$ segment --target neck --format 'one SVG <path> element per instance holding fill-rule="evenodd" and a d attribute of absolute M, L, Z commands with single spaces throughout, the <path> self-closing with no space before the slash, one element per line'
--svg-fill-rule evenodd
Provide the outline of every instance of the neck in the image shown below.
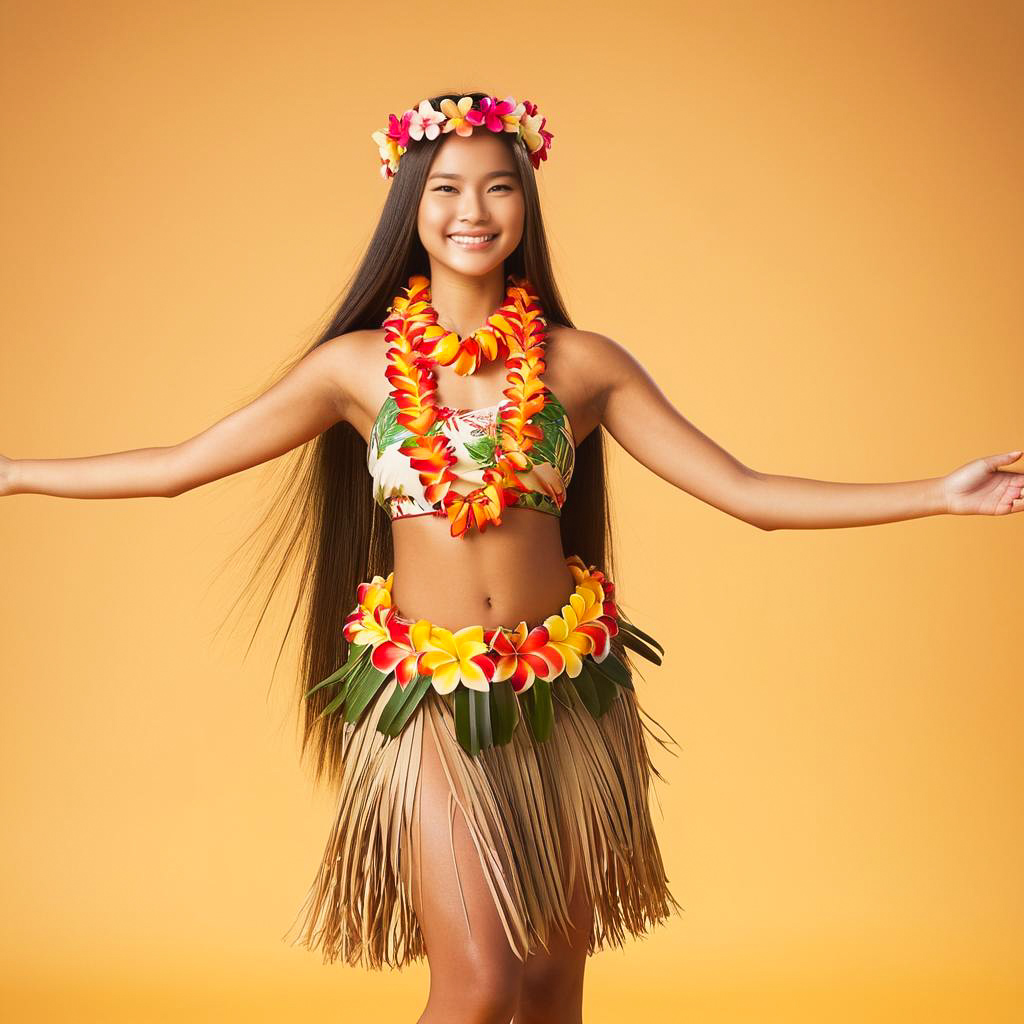
<path fill-rule="evenodd" d="M 502 305 L 506 291 L 504 265 L 499 265 L 483 276 L 468 276 L 436 264 L 432 260 L 430 285 L 431 303 L 438 316 L 438 323 L 443 327 L 456 332 L 460 338 L 465 338 L 484 325 L 489 317 Z"/>

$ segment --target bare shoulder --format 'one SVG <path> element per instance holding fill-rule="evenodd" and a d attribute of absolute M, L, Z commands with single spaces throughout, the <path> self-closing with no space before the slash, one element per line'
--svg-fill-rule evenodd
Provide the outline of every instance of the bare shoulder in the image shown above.
<path fill-rule="evenodd" d="M 337 393 L 344 417 L 365 437 L 372 421 L 388 390 L 387 381 L 383 374 L 385 362 L 384 329 L 359 329 L 329 338 L 318 347 Z"/>
<path fill-rule="evenodd" d="M 382 329 L 361 329 L 337 335 L 324 341 L 320 347 L 326 348 L 338 362 L 359 361 L 370 357 L 381 350 L 384 333 Z"/>
<path fill-rule="evenodd" d="M 330 338 L 322 343 L 319 347 L 341 394 L 349 400 L 361 400 L 364 396 L 371 370 L 379 368 L 383 350 L 383 330 L 366 329 L 347 332 Z"/>
<path fill-rule="evenodd" d="M 549 328 L 547 348 L 551 357 L 577 364 L 577 369 L 588 370 L 591 364 L 609 364 L 620 367 L 636 361 L 626 347 L 607 335 L 595 331 L 576 328 L 559 327 Z M 600 372 L 601 366 L 594 367 Z"/>
<path fill-rule="evenodd" d="M 579 406 L 599 410 L 610 388 L 636 368 L 636 360 L 624 346 L 611 337 L 595 331 L 558 326 L 550 328 L 547 335 L 546 356 L 547 372 L 546 376 L 551 387 L 560 394 L 565 391 L 574 397 Z"/>

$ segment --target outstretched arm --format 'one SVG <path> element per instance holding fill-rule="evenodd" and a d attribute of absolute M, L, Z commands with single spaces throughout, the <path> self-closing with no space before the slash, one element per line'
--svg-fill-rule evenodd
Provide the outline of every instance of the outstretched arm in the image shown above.
<path fill-rule="evenodd" d="M 222 419 L 199 434 L 174 446 L 147 448 L 79 458 L 32 460 L 12 460 L 0 457 L 0 494 L 34 493 L 76 498 L 171 497 L 277 457 L 313 438 L 345 417 L 347 398 L 343 383 L 349 334 L 323 343 L 303 358 L 288 374 L 249 404 Z"/>
<path fill-rule="evenodd" d="M 580 343 L 587 345 L 587 364 L 600 422 L 631 455 L 662 479 L 743 521 L 764 530 L 863 526 L 947 513 L 1000 515 L 1024 510 L 1024 474 L 1000 471 L 999 467 L 1019 460 L 1020 451 L 976 459 L 941 477 L 888 483 L 845 483 L 763 473 L 746 466 L 694 426 L 672 404 L 637 359 L 614 340 L 589 332 L 579 332 Z"/>

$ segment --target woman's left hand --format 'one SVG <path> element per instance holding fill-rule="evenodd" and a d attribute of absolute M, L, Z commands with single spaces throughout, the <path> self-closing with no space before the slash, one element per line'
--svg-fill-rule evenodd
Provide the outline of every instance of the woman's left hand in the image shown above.
<path fill-rule="evenodd" d="M 1020 450 L 1008 453 L 979 458 L 965 464 L 944 477 L 942 488 L 947 513 L 961 515 L 1005 515 L 1015 512 L 1024 511 L 1024 499 L 1021 495 L 1024 488 L 1024 473 L 1002 472 L 999 467 L 1016 461 L 1022 456 Z"/>

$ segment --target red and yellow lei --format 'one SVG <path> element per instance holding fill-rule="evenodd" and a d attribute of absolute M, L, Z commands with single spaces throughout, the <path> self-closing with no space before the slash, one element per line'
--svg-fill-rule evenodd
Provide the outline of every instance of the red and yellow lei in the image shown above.
<path fill-rule="evenodd" d="M 533 467 L 528 453 L 535 439 L 543 438 L 542 429 L 530 420 L 544 409 L 548 390 L 543 381 L 546 324 L 539 303 L 528 282 L 509 276 L 504 303 L 473 335 L 465 339 L 438 324 L 438 316 L 431 303 L 429 278 L 414 274 L 401 296 L 395 297 L 383 325 L 388 343 L 386 375 L 393 388 L 391 395 L 399 409 L 397 420 L 413 434 L 400 448 L 418 472 L 428 501 L 449 519 L 452 537 L 464 537 L 471 526 L 483 532 L 489 524 L 500 525 L 502 509 L 517 502 L 518 494 L 529 489 L 517 475 Z M 451 486 L 457 478 L 450 468 L 458 461 L 449 439 L 442 434 L 427 435 L 437 417 L 435 364 L 452 365 L 459 375 L 473 374 L 485 359 L 505 358 L 508 385 L 499 412 L 499 430 L 494 463 L 483 471 L 484 484 L 463 495 Z"/>

